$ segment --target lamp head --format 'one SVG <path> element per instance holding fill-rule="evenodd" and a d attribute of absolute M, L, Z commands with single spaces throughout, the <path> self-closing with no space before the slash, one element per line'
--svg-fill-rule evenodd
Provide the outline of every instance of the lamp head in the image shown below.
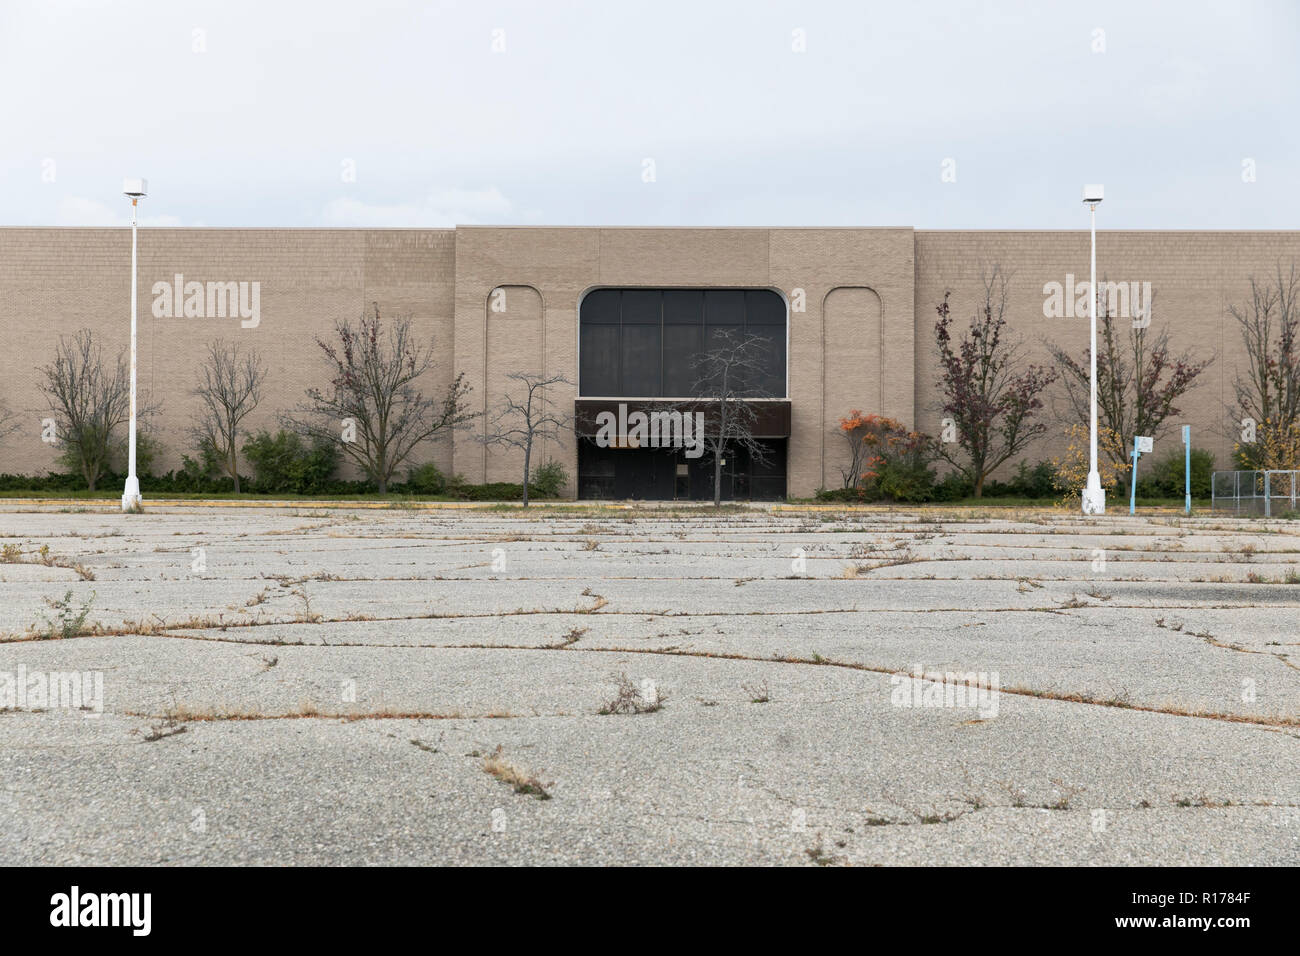
<path fill-rule="evenodd" d="M 1103 201 L 1104 195 L 1104 187 L 1100 184 L 1088 184 L 1083 187 L 1083 194 L 1082 201 L 1086 204 L 1099 204 Z"/>
<path fill-rule="evenodd" d="M 147 193 L 147 180 L 140 178 L 129 178 L 124 180 L 123 189 L 123 193 L 129 198 L 135 200 L 146 197 Z"/>

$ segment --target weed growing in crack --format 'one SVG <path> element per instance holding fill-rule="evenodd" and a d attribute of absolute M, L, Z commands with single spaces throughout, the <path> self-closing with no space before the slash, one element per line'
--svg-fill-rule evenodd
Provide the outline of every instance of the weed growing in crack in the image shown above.
<path fill-rule="evenodd" d="M 584 614 L 595 613 L 608 604 L 608 600 L 603 595 L 595 594 L 590 587 L 586 587 L 582 593 L 582 596 L 595 598 L 595 602 L 593 606 L 589 608 L 581 608 L 575 609 L 574 613 L 580 613 Z"/>
<path fill-rule="evenodd" d="M 58 567 L 75 571 L 82 580 L 95 580 L 95 575 L 81 563 L 53 555 L 48 545 L 42 545 L 30 559 L 25 559 L 21 546 L 15 543 L 6 543 L 0 551 L 0 563 L 13 564 L 37 564 L 48 567 Z"/>
<path fill-rule="evenodd" d="M 301 587 L 296 587 L 291 590 L 291 594 L 299 598 L 303 606 L 302 610 L 295 620 L 299 623 L 319 623 L 322 619 L 322 615 L 312 611 L 310 599 L 305 588 Z"/>
<path fill-rule="evenodd" d="M 1026 791 L 1022 788 L 1017 786 L 1009 781 L 1003 781 L 1000 785 L 1007 794 L 1012 807 L 1018 808 L 1022 808 L 1026 806 Z"/>
<path fill-rule="evenodd" d="M 578 641 L 588 632 L 589 628 L 583 627 L 573 627 L 561 637 L 559 641 L 544 646 L 549 649 L 560 649 L 568 647 L 572 645 Z"/>
<path fill-rule="evenodd" d="M 822 840 L 819 835 L 817 844 L 813 847 L 805 849 L 805 855 L 815 864 L 819 866 L 828 866 L 847 863 L 847 858 L 842 856 L 836 856 L 828 852 L 824 848 Z"/>
<path fill-rule="evenodd" d="M 1059 810 L 1068 810 L 1073 800 L 1086 790 L 1086 787 L 1069 785 L 1057 778 L 1052 778 L 1051 782 L 1056 786 L 1059 796 L 1055 802 L 1044 805 L 1044 809 Z"/>
<path fill-rule="evenodd" d="M 167 710 L 162 718 L 151 723 L 146 730 L 134 729 L 131 733 L 140 737 L 143 742 L 154 742 L 172 736 L 187 732 L 188 728 L 182 721 L 175 708 Z"/>
<path fill-rule="evenodd" d="M 598 714 L 602 715 L 654 713 L 662 709 L 668 700 L 668 694 L 651 681 L 647 680 L 644 688 L 638 686 L 624 673 L 615 678 L 616 688 L 615 696 L 600 707 Z"/>
<path fill-rule="evenodd" d="M 749 695 L 751 703 L 759 704 L 770 702 L 771 698 L 767 683 L 764 681 L 751 684 L 742 684 L 742 689 Z"/>
<path fill-rule="evenodd" d="M 1174 800 L 1175 805 L 1181 808 L 1202 808 L 1221 809 L 1237 805 L 1231 799 L 1219 800 L 1211 798 L 1204 794 L 1193 797 L 1179 797 Z"/>
<path fill-rule="evenodd" d="M 94 591 L 79 609 L 73 607 L 73 590 L 68 590 L 60 600 L 45 598 L 46 605 L 55 611 L 55 618 L 44 617 L 46 628 L 40 634 L 40 638 L 45 640 L 74 638 L 90 631 L 85 624 L 95 597 Z"/>
<path fill-rule="evenodd" d="M 483 761 L 483 770 L 501 782 L 510 785 L 516 794 L 535 796 L 538 800 L 550 800 L 551 796 L 546 788 L 554 784 L 544 784 L 535 776 L 529 774 L 507 761 L 503 755 L 503 747 L 499 744 L 495 751 Z"/>

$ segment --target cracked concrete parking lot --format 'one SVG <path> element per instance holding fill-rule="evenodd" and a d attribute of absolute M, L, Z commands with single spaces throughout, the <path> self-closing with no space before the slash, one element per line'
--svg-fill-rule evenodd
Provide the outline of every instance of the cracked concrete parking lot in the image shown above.
<path fill-rule="evenodd" d="M 143 516 L 121 516 L 104 503 L 75 508 L 9 503 L 0 515 L 0 816 L 0 860 L 8 864 L 774 863 L 779 864 L 1292 864 L 1300 860 L 1300 522 L 1111 515 L 1098 521 L 1047 511 L 596 508 L 562 506 L 530 509 L 152 506 Z"/>

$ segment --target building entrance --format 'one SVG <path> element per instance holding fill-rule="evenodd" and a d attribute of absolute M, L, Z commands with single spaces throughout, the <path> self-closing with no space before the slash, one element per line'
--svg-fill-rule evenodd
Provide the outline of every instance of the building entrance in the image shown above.
<path fill-rule="evenodd" d="M 600 447 L 592 438 L 579 439 L 578 458 L 578 498 L 583 499 L 649 500 L 712 500 L 714 492 L 714 465 L 709 453 L 694 459 L 688 458 L 682 449 Z M 763 439 L 766 461 L 760 461 L 743 447 L 730 448 L 725 455 L 722 471 L 722 500 L 781 500 L 786 497 L 787 439 Z"/>

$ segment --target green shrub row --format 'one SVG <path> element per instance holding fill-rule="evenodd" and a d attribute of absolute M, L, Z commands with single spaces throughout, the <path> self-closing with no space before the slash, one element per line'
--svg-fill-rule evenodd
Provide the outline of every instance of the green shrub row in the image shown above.
<path fill-rule="evenodd" d="M 816 498 L 821 501 L 924 503 L 962 500 L 973 496 L 972 485 L 956 473 L 948 473 L 939 479 L 927 465 L 899 460 L 887 460 L 877 465 L 877 478 L 854 488 L 820 489 Z M 1057 500 L 1062 496 L 1055 483 L 1056 471 L 1052 463 L 1045 461 L 1032 465 L 1022 460 L 1008 481 L 986 481 L 983 491 L 983 498 L 1014 498 Z M 1184 454 L 1180 448 L 1160 458 L 1139 460 L 1137 496 L 1141 498 L 1181 498 L 1184 494 Z M 1214 469 L 1214 456 L 1206 450 L 1193 448 L 1191 456 L 1191 491 L 1193 498 L 1210 498 L 1211 475 Z M 1122 484 L 1107 490 L 1110 497 L 1129 497 L 1127 476 Z"/>
<path fill-rule="evenodd" d="M 377 493 L 376 484 L 367 480 L 348 480 L 335 477 L 339 462 L 338 449 L 327 443 L 311 443 L 292 431 L 281 430 L 274 434 L 262 430 L 248 439 L 243 446 L 243 459 L 255 473 L 250 477 L 241 476 L 241 491 L 261 495 L 368 495 Z M 408 469 L 406 481 L 389 484 L 390 493 L 443 497 L 471 501 L 522 500 L 522 487 L 519 483 L 499 482 L 475 485 L 458 476 L 447 477 L 431 462 Z M 173 493 L 204 494 L 227 494 L 233 492 L 233 481 L 227 476 L 215 477 L 216 463 L 183 456 L 181 468 L 157 476 L 146 471 L 151 457 L 136 456 L 141 490 L 146 496 Z M 34 476 L 0 474 L 0 492 L 61 492 L 86 490 L 86 482 L 79 473 L 68 472 Z M 558 498 L 569 481 L 567 472 L 559 462 L 549 461 L 534 469 L 529 488 L 530 499 Z M 122 485 L 125 475 L 111 472 L 102 478 L 97 487 L 104 489 Z"/>

